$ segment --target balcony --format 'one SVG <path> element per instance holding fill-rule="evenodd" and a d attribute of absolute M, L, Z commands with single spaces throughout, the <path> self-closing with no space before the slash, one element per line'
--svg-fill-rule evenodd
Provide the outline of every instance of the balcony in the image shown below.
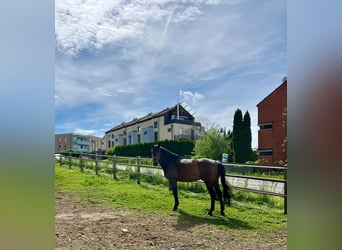
<path fill-rule="evenodd" d="M 73 141 L 73 145 L 80 145 L 89 146 L 89 142 L 85 141 Z"/>
<path fill-rule="evenodd" d="M 176 119 L 168 119 L 164 121 L 164 125 L 172 124 L 173 123 L 189 125 L 196 126 L 200 126 L 202 125 L 198 122 L 196 122 L 189 120 L 178 119 L 174 118 Z"/>
<path fill-rule="evenodd" d="M 180 139 L 189 140 L 195 140 L 199 138 L 201 136 L 197 135 L 193 135 L 193 136 L 187 134 L 183 134 L 181 135 L 176 135 L 174 136 L 174 140 Z"/>

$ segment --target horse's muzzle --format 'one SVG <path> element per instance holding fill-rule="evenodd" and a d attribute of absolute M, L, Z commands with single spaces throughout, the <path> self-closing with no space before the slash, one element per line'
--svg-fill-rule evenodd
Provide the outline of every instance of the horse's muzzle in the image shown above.
<path fill-rule="evenodd" d="M 153 166 L 158 166 L 158 162 L 156 158 L 153 157 L 152 159 L 153 161 Z"/>

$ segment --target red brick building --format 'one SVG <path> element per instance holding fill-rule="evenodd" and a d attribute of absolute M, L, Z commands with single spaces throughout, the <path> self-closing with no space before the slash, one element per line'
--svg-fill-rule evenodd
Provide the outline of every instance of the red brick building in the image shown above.
<path fill-rule="evenodd" d="M 288 78 L 284 77 L 282 84 L 279 86 L 259 103 L 257 104 L 258 112 L 258 124 L 259 128 L 258 135 L 258 143 L 259 159 L 265 159 L 269 164 L 277 163 L 280 161 L 287 162 L 287 150 L 286 146 L 287 134 L 287 79 Z"/>

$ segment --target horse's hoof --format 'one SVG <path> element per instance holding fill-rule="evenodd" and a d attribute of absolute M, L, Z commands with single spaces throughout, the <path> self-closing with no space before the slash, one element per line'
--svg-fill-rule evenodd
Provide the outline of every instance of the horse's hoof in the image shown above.
<path fill-rule="evenodd" d="M 212 211 L 209 211 L 208 214 L 210 216 L 212 216 Z"/>
<path fill-rule="evenodd" d="M 221 212 L 220 213 L 221 216 L 225 216 L 225 214 L 223 211 Z"/>
<path fill-rule="evenodd" d="M 173 208 L 173 211 L 177 211 L 177 208 Z"/>

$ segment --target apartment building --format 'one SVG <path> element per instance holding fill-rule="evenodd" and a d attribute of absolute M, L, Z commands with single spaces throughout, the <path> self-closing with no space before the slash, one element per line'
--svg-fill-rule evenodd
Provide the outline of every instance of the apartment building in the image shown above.
<path fill-rule="evenodd" d="M 282 83 L 259 103 L 257 104 L 258 112 L 258 124 L 259 128 L 258 135 L 258 143 L 259 159 L 265 159 L 269 164 L 275 163 L 281 161 L 285 162 L 287 159 L 287 150 L 285 140 L 287 137 L 287 128 L 286 124 L 287 120 L 287 79 L 288 78 L 284 77 Z"/>
<path fill-rule="evenodd" d="M 55 152 L 59 152 L 66 151 L 71 149 L 76 151 L 78 152 L 82 152 L 86 153 L 104 150 L 104 142 L 103 138 L 87 135 L 83 135 L 71 133 L 66 133 L 64 134 L 56 134 L 55 137 Z"/>
<path fill-rule="evenodd" d="M 199 122 L 195 122 L 195 119 L 190 110 L 182 103 L 181 103 L 158 112 L 148 114 L 140 118 L 136 118 L 128 122 L 123 123 L 114 127 L 105 133 L 105 144 L 107 149 L 116 145 L 127 145 L 151 142 L 165 140 L 185 139 L 194 140 L 198 138 L 203 133 L 204 129 Z"/>

